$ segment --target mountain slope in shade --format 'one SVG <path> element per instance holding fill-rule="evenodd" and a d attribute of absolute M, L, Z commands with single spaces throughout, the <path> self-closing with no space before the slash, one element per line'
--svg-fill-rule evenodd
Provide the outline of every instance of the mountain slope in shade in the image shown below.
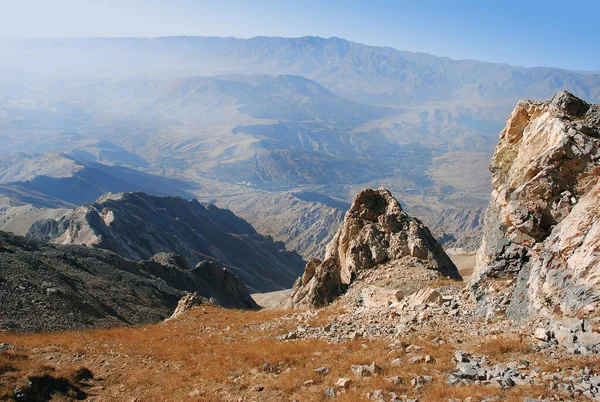
<path fill-rule="evenodd" d="M 58 244 L 84 244 L 90 247 L 102 248 L 113 251 L 124 257 L 135 259 L 149 259 L 156 253 L 171 252 L 183 256 L 192 266 L 204 260 L 218 262 L 243 280 L 250 289 L 262 292 L 289 288 L 302 272 L 304 262 L 298 254 L 286 251 L 284 244 L 258 234 L 251 225 L 228 210 L 220 209 L 213 205 L 203 205 L 195 200 L 190 201 L 177 197 L 158 197 L 140 193 L 106 194 L 96 201 L 77 208 L 59 220 L 42 220 L 35 223 L 27 236 Z"/>
<path fill-rule="evenodd" d="M 304 192 L 275 194 L 261 193 L 246 195 L 225 202 L 226 206 L 238 215 L 249 221 L 261 233 L 268 234 L 278 241 L 284 242 L 288 248 L 296 251 L 307 260 L 311 258 L 323 258 L 325 254 L 325 247 L 330 242 L 338 228 L 342 223 L 345 211 L 351 204 L 333 199 L 325 195 L 313 192 L 303 191 Z"/>
<path fill-rule="evenodd" d="M 170 194 L 191 197 L 185 190 L 191 186 L 187 183 L 179 180 L 169 179 L 144 173 L 127 167 L 106 165 L 94 162 L 83 162 L 63 153 L 56 153 L 39 156 L 32 156 L 21 153 L 0 156 L 0 194 L 8 197 L 13 205 L 31 204 L 37 206 L 55 208 L 71 207 L 96 200 L 99 196 L 107 192 L 144 191 L 160 195 Z"/>
<path fill-rule="evenodd" d="M 99 327 L 108 327 L 149 323 L 163 320 L 172 314 L 180 298 L 187 292 L 197 292 L 202 296 L 216 299 L 222 306 L 256 310 L 257 306 L 252 300 L 245 285 L 230 273 L 206 261 L 192 270 L 181 257 L 170 254 L 159 254 L 148 260 L 135 262 L 121 257 L 109 251 L 79 246 L 52 245 L 13 235 L 0 231 L 0 302 L 3 311 L 0 317 L 0 331 L 52 331 Z"/>

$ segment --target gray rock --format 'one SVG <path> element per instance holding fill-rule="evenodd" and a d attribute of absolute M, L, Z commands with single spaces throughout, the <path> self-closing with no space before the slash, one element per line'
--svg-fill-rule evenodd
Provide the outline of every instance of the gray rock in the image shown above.
<path fill-rule="evenodd" d="M 475 379 L 478 375 L 477 367 L 474 365 L 470 363 L 465 363 L 461 362 L 457 364 L 457 368 L 461 374 L 462 377 L 471 379 Z"/>
<path fill-rule="evenodd" d="M 534 337 L 539 340 L 544 341 L 548 341 L 549 339 L 549 335 L 550 335 L 547 329 L 538 327 L 538 328 L 535 329 L 534 333 Z"/>
<path fill-rule="evenodd" d="M 315 373 L 322 375 L 326 375 L 330 373 L 330 368 L 325 366 L 323 366 L 314 370 Z"/>
<path fill-rule="evenodd" d="M 362 191 L 354 198 L 351 208 L 347 211 L 344 222 L 327 248 L 325 261 L 311 261 L 307 266 L 302 280 L 295 283 L 288 307 L 307 306 L 323 306 L 332 302 L 335 298 L 343 293 L 359 274 L 370 269 L 376 269 L 383 262 L 409 256 L 417 258 L 442 275 L 459 280 L 462 279 L 455 265 L 422 222 L 407 215 L 396 200 L 387 189 L 382 188 L 378 190 L 368 189 Z M 398 300 L 394 292 L 385 297 L 385 303 Z M 362 244 L 354 244 L 359 239 Z"/>
<path fill-rule="evenodd" d="M 413 356 L 407 360 L 407 363 L 412 364 L 421 363 L 423 361 L 423 357 L 421 356 Z"/>
<path fill-rule="evenodd" d="M 586 346 L 593 346 L 600 345 L 600 333 L 588 332 L 584 332 L 577 334 L 577 338 L 576 342 L 579 344 Z"/>
<path fill-rule="evenodd" d="M 335 398 L 337 395 L 337 394 L 334 388 L 330 387 L 328 387 L 323 390 L 325 397 L 329 399 L 331 398 Z"/>

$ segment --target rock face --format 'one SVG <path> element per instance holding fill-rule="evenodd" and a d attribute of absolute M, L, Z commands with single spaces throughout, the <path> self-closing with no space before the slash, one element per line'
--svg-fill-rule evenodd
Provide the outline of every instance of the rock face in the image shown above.
<path fill-rule="evenodd" d="M 49 331 L 120 326 L 161 321 L 172 314 L 180 298 L 187 292 L 195 292 L 204 298 L 216 300 L 220 306 L 247 309 L 258 309 L 244 284 L 235 276 L 210 262 L 201 263 L 191 270 L 184 258 L 173 254 L 159 254 L 149 260 L 134 262 L 109 251 L 79 246 L 52 245 L 0 232 L 0 303 L 2 310 L 0 317 L 0 331 Z"/>
<path fill-rule="evenodd" d="M 597 310 L 600 297 L 600 256 L 598 249 L 600 242 L 600 185 L 597 178 L 600 173 L 600 106 L 589 104 L 562 90 L 547 102 L 521 101 L 509 117 L 491 163 L 493 193 L 485 218 L 484 235 L 476 270 L 471 283 L 471 292 L 478 301 L 481 313 L 503 312 L 511 318 L 537 314 L 571 314 L 585 307 L 586 312 Z"/>
<path fill-rule="evenodd" d="M 460 279 L 457 269 L 427 228 L 417 219 L 409 217 L 387 189 L 366 189 L 356 196 L 350 209 L 346 214 L 344 222 L 327 248 L 325 260 L 312 259 L 307 265 L 303 276 L 295 284 L 291 300 L 291 305 L 303 305 L 322 306 L 331 302 L 337 296 L 343 293 L 361 272 L 374 268 L 383 263 L 409 256 L 415 257 L 425 262 L 433 270 L 437 270 L 442 275 L 456 279 Z"/>
<path fill-rule="evenodd" d="M 295 252 L 287 252 L 283 243 L 275 242 L 269 237 L 258 234 L 251 225 L 228 210 L 218 208 L 213 205 L 203 205 L 195 200 L 190 201 L 177 197 L 158 197 L 140 193 L 105 194 L 94 203 L 89 203 L 75 209 L 69 214 L 58 220 L 45 220 L 36 222 L 31 228 L 28 237 L 59 244 L 80 244 L 113 251 L 122 256 L 133 259 L 149 259 L 155 254 L 164 252 L 180 254 L 192 266 L 205 260 L 217 262 L 242 279 L 251 289 L 262 292 L 289 288 L 301 272 L 304 262 Z"/>

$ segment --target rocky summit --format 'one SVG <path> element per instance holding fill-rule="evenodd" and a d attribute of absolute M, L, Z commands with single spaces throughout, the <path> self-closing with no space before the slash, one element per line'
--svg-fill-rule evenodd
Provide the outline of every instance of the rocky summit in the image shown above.
<path fill-rule="evenodd" d="M 454 279 L 461 279 L 456 267 L 423 223 L 405 213 L 398 202 L 386 188 L 376 190 L 370 189 L 363 190 L 355 197 L 342 225 L 327 248 L 324 261 L 313 259 L 307 263 L 303 276 L 295 283 L 290 304 L 296 306 L 303 305 L 322 306 L 332 302 L 334 298 L 342 294 L 362 272 L 379 266 L 387 262 L 398 260 L 404 257 L 413 257 L 425 263 L 429 269 L 436 271 L 442 276 Z M 397 269 L 411 269 L 401 266 Z"/>
<path fill-rule="evenodd" d="M 58 220 L 41 220 L 32 225 L 27 237 L 58 244 L 84 244 L 88 246 L 110 250 L 124 257 L 134 259 L 148 259 L 157 253 L 172 252 L 182 256 L 191 266 L 206 260 L 216 262 L 225 267 L 232 273 L 242 278 L 249 288 L 260 292 L 278 290 L 290 287 L 301 272 L 305 261 L 296 253 L 287 251 L 283 243 L 273 241 L 272 237 L 259 235 L 251 225 L 228 210 L 211 205 L 204 205 L 195 200 L 190 201 L 179 197 L 160 197 L 139 193 L 108 194 L 101 197 L 94 203 L 87 203 Z"/>
<path fill-rule="evenodd" d="M 600 105 L 589 104 L 563 90 L 546 102 L 520 101 L 508 119 L 491 163 L 493 193 L 485 217 L 484 235 L 477 268 L 471 283 L 471 292 L 477 300 L 482 314 L 493 315 L 501 313 L 511 317 L 592 314 L 598 311 L 600 300 L 600 257 L 597 250 L 600 239 L 600 227 L 598 221 L 600 210 Z"/>

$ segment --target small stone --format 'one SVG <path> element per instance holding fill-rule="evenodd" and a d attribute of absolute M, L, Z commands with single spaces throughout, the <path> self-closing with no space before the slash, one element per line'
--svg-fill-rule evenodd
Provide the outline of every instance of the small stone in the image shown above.
<path fill-rule="evenodd" d="M 397 376 L 393 376 L 393 377 L 386 378 L 386 381 L 389 382 L 394 385 L 399 385 L 403 383 L 403 381 L 401 377 Z"/>
<path fill-rule="evenodd" d="M 325 366 L 323 366 L 314 370 L 315 373 L 322 375 L 326 375 L 330 373 L 330 368 Z"/>
<path fill-rule="evenodd" d="M 534 332 L 534 337 L 539 340 L 544 341 L 548 341 L 549 337 L 549 335 L 548 331 L 544 328 L 536 328 Z"/>
<path fill-rule="evenodd" d="M 350 378 L 340 378 L 336 381 L 335 386 L 339 388 L 348 389 L 352 381 Z"/>
<path fill-rule="evenodd" d="M 411 380 L 411 385 L 415 388 L 419 388 L 428 383 L 432 381 L 433 377 L 429 376 L 420 376 Z"/>
<path fill-rule="evenodd" d="M 464 363 L 460 362 L 462 363 L 458 363 L 457 368 L 464 377 L 468 378 L 473 379 L 476 377 L 478 373 L 476 368 L 473 364 L 469 363 Z"/>
<path fill-rule="evenodd" d="M 262 385 L 256 385 L 251 388 L 252 393 L 253 392 L 261 392 L 266 388 Z"/>
<path fill-rule="evenodd" d="M 455 359 L 458 363 L 463 362 L 469 362 L 469 356 L 466 352 L 462 351 L 456 351 L 454 357 Z"/>
<path fill-rule="evenodd" d="M 578 333 L 576 342 L 579 344 L 587 346 L 595 346 L 600 344 L 600 335 L 599 333 L 589 332 Z"/>
<path fill-rule="evenodd" d="M 323 390 L 326 398 L 335 398 L 337 394 L 336 393 L 335 389 L 331 387 L 328 387 Z"/>
<path fill-rule="evenodd" d="M 423 359 L 423 357 L 419 356 L 414 356 L 410 358 L 409 358 L 407 362 L 407 363 L 411 364 L 415 364 L 420 363 Z"/>
<path fill-rule="evenodd" d="M 401 367 L 403 362 L 401 358 L 396 358 L 391 361 L 391 366 L 394 367 Z"/>

